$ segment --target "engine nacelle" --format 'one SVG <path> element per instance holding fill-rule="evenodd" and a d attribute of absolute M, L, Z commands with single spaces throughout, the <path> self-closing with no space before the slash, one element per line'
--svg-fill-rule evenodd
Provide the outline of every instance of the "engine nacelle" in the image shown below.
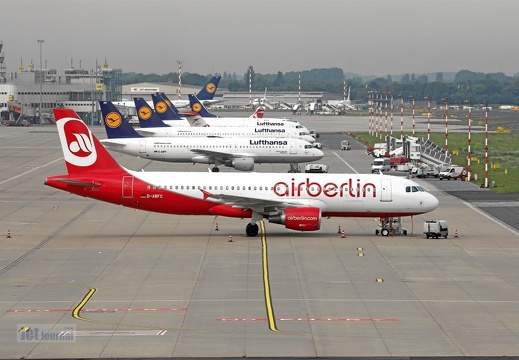
<path fill-rule="evenodd" d="M 254 168 L 254 159 L 250 157 L 240 157 L 242 158 L 238 158 L 232 159 L 230 166 L 236 169 L 236 170 L 245 171 L 252 171 Z"/>
<path fill-rule="evenodd" d="M 315 231 L 320 229 L 321 221 L 321 211 L 319 208 L 311 207 L 309 208 L 286 208 L 282 214 L 274 216 L 269 217 L 269 222 L 285 225 L 286 228 L 294 230 L 305 231 Z"/>

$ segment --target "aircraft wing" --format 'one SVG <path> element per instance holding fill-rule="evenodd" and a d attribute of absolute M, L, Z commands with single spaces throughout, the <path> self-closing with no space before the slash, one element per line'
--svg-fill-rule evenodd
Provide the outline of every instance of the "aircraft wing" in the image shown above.
<path fill-rule="evenodd" d="M 125 143 L 118 142 L 114 141 L 110 141 L 110 139 L 103 139 L 99 141 L 106 147 L 111 148 L 123 148 L 128 145 Z"/>
<path fill-rule="evenodd" d="M 152 136 L 156 134 L 156 131 L 149 129 L 137 128 L 139 129 L 135 129 L 138 133 L 144 136 Z"/>
<path fill-rule="evenodd" d="M 245 153 L 235 153 L 219 151 L 200 149 L 191 149 L 191 151 L 197 154 L 201 155 L 222 161 L 223 161 L 235 158 L 248 157 L 254 158 L 257 154 Z"/>
<path fill-rule="evenodd" d="M 295 199 L 290 200 L 290 201 L 274 199 L 261 199 L 252 197 L 221 194 L 212 194 L 204 190 L 200 190 L 204 193 L 204 199 L 218 203 L 223 204 L 237 208 L 250 209 L 259 213 L 271 215 L 278 214 L 281 209 L 291 207 L 306 207 L 310 206 L 306 200 L 299 201 Z M 319 206 L 316 204 L 312 204 L 312 206 Z"/>

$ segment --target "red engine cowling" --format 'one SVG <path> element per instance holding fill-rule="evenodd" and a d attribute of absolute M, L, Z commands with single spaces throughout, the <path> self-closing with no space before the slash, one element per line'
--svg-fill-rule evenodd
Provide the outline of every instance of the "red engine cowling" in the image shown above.
<path fill-rule="evenodd" d="M 315 231 L 320 229 L 321 219 L 321 210 L 318 208 L 286 208 L 282 214 L 270 217 L 269 222 L 285 225 L 286 228 L 294 230 L 305 231 Z"/>

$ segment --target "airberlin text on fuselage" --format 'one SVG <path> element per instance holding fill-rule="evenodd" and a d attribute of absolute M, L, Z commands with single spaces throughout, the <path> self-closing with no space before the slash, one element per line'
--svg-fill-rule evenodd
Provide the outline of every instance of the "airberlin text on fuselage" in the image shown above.
<path fill-rule="evenodd" d="M 280 197 L 298 197 L 302 195 L 307 195 L 313 197 L 321 196 L 321 194 L 327 197 L 347 197 L 364 198 L 368 196 L 371 191 L 371 197 L 376 198 L 376 186 L 372 183 L 368 183 L 362 184 L 360 179 L 350 179 L 340 184 L 329 182 L 323 185 L 317 182 L 311 182 L 307 177 L 305 182 L 296 183 L 294 178 L 290 183 L 283 182 L 279 182 L 274 185 L 274 193 Z"/>

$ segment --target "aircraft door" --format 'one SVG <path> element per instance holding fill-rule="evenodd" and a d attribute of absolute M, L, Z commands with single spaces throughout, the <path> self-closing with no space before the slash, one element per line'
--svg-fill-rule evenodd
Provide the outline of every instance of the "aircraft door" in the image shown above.
<path fill-rule="evenodd" d="M 134 177 L 132 176 L 123 176 L 122 181 L 122 197 L 125 198 L 133 198 L 133 187 Z"/>
<path fill-rule="evenodd" d="M 297 146 L 295 141 L 291 140 L 290 143 L 290 154 L 297 154 Z"/>
<path fill-rule="evenodd" d="M 146 141 L 145 139 L 141 139 L 140 141 L 139 139 L 139 153 L 146 153 Z"/>
<path fill-rule="evenodd" d="M 390 202 L 392 201 L 392 197 L 391 180 L 389 179 L 382 179 L 381 184 L 382 185 L 381 190 L 381 201 L 384 202 Z"/>

